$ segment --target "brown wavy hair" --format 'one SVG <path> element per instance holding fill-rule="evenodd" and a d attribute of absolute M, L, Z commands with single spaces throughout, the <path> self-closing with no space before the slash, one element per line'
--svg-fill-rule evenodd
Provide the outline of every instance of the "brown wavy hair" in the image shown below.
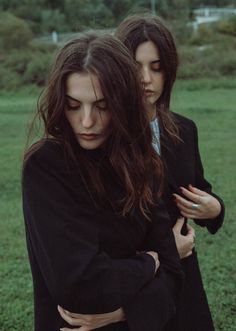
<path fill-rule="evenodd" d="M 116 38 L 109 35 L 98 36 L 93 34 L 87 34 L 68 42 L 59 52 L 49 77 L 48 83 L 38 103 L 37 119 L 42 120 L 44 129 L 43 138 L 40 142 L 27 150 L 25 154 L 25 160 L 38 149 L 45 139 L 52 138 L 62 145 L 71 159 L 75 160 L 79 158 L 79 164 L 87 178 L 92 180 L 87 181 L 90 192 L 96 192 L 98 196 L 107 198 L 103 183 L 105 179 L 99 171 L 99 167 L 88 158 L 81 148 L 77 146 L 76 153 L 74 148 L 75 138 L 71 128 L 65 116 L 66 94 L 66 85 L 67 77 L 73 73 L 85 72 L 94 74 L 98 77 L 102 91 L 112 118 L 112 132 L 106 143 L 106 152 L 113 170 L 124 187 L 124 194 L 119 203 L 123 216 L 131 211 L 133 207 L 138 207 L 144 216 L 148 218 L 150 208 L 161 194 L 163 185 L 163 166 L 161 160 L 152 147 L 152 136 L 148 117 L 143 102 L 140 81 L 137 74 L 136 65 L 127 48 Z M 153 180 L 158 181 L 157 190 L 153 191 Z"/>
<path fill-rule="evenodd" d="M 178 63 L 178 58 L 177 51 L 174 39 L 170 31 L 159 17 L 149 14 L 144 14 L 142 15 L 132 15 L 123 20 L 118 27 L 115 33 L 116 37 L 123 42 L 125 46 L 129 49 L 134 59 L 135 58 L 136 48 L 142 43 L 148 41 L 152 41 L 158 49 L 160 56 L 161 67 L 164 73 L 165 80 L 162 94 L 156 103 L 157 113 L 161 128 L 161 134 L 165 141 L 166 134 L 170 137 L 173 142 L 176 143 L 181 140 L 179 136 L 178 124 L 175 121 L 169 108 L 172 88 L 176 78 Z"/>

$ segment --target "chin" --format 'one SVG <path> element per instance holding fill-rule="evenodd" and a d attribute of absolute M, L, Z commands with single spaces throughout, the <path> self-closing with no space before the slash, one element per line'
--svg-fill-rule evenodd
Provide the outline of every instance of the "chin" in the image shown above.
<path fill-rule="evenodd" d="M 155 105 L 159 98 L 160 97 L 154 96 L 153 96 L 149 98 L 148 97 L 147 101 L 151 106 Z"/>
<path fill-rule="evenodd" d="M 84 141 L 78 140 L 79 145 L 84 149 L 87 150 L 93 150 L 98 148 L 101 147 L 102 143 L 103 145 L 103 141 Z"/>
<path fill-rule="evenodd" d="M 80 143 L 80 146 L 84 149 L 88 150 L 92 150 L 96 149 L 100 147 L 100 144 L 94 144 L 88 143 L 90 144 L 84 143 Z"/>

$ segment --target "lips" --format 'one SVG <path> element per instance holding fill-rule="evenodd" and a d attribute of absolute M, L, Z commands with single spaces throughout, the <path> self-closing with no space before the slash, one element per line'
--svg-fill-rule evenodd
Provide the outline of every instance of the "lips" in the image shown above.
<path fill-rule="evenodd" d="M 78 135 L 81 139 L 88 140 L 93 140 L 98 138 L 99 134 L 78 134 Z"/>
<path fill-rule="evenodd" d="M 154 93 L 154 91 L 146 89 L 144 91 L 145 95 L 153 95 Z"/>

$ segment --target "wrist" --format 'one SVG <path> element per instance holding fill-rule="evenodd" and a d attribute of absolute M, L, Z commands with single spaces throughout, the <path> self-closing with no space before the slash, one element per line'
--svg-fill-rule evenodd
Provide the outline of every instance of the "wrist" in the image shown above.
<path fill-rule="evenodd" d="M 123 321 L 126 319 L 125 316 L 125 314 L 123 308 L 119 308 L 115 313 L 115 315 L 113 319 L 113 323 L 115 323 Z"/>
<path fill-rule="evenodd" d="M 217 215 L 218 217 L 221 211 L 221 204 L 220 203 L 216 198 L 215 201 L 214 214 L 212 218 L 214 219 L 215 217 L 216 219 Z"/>

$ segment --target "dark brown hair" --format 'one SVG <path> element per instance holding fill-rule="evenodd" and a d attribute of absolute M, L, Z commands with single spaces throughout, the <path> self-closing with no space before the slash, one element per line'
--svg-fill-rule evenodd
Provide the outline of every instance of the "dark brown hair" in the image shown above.
<path fill-rule="evenodd" d="M 140 81 L 138 77 L 135 62 L 126 47 L 117 39 L 109 35 L 98 36 L 89 34 L 80 37 L 69 42 L 60 50 L 50 75 L 47 87 L 38 104 L 38 117 L 43 120 L 44 128 L 44 139 L 51 138 L 55 139 L 65 148 L 72 159 L 79 159 L 72 148 L 75 138 L 71 128 L 65 116 L 66 88 L 67 77 L 72 73 L 87 72 L 97 76 L 112 119 L 112 132 L 106 143 L 106 148 L 110 163 L 113 169 L 125 188 L 123 198 L 120 202 L 123 216 L 136 206 L 147 217 L 150 207 L 161 193 L 163 180 L 163 165 L 152 146 L 152 136 L 146 109 L 144 109 Z M 106 195 L 102 184 L 103 180 L 101 174 L 95 170 L 91 162 L 87 159 L 82 168 L 87 171 L 87 178 L 92 178 L 89 183 L 89 188 L 92 192 L 97 191 L 97 196 Z M 158 188 L 154 194 L 152 187 L 152 174 L 158 182 Z M 26 152 L 25 159 L 36 150 L 40 144 L 37 144 Z M 82 148 L 78 147 L 77 151 L 81 150 L 82 155 Z M 86 160 L 81 158 L 80 163 Z"/>
<path fill-rule="evenodd" d="M 129 16 L 121 22 L 117 29 L 115 34 L 124 44 L 130 51 L 134 59 L 135 58 L 136 48 L 142 43 L 148 41 L 152 41 L 158 49 L 160 55 L 161 69 L 163 70 L 165 79 L 163 92 L 156 104 L 158 112 L 158 117 L 160 121 L 161 128 L 164 132 L 163 137 L 166 133 L 174 142 L 180 141 L 178 127 L 169 109 L 172 88 L 176 78 L 178 63 L 178 57 L 175 43 L 172 35 L 160 18 L 149 14 L 142 15 L 135 15 Z"/>

